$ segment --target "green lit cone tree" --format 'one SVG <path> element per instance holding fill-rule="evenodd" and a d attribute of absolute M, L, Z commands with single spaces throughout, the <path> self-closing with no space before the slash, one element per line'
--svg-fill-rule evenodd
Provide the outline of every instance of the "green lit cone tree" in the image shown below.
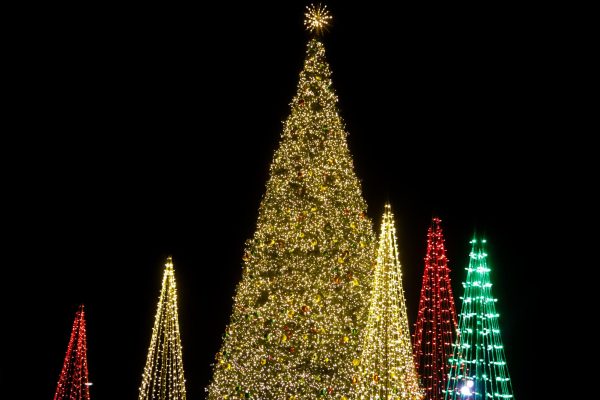
<path fill-rule="evenodd" d="M 297 93 L 291 104 L 291 112 L 284 125 L 279 146 L 274 155 L 265 194 L 260 205 L 256 231 L 246 245 L 241 279 L 236 289 L 232 314 L 213 368 L 213 377 L 207 389 L 209 399 L 255 398 L 260 399 L 301 399 L 316 398 L 347 399 L 352 386 L 353 362 L 358 356 L 369 296 L 374 258 L 374 237 L 372 224 L 366 213 L 366 206 L 347 143 L 347 134 L 337 108 L 337 98 L 332 87 L 330 67 L 326 61 L 324 45 L 315 37 L 308 42 L 305 63 L 300 75 Z M 311 8 L 307 14 L 307 25 L 315 31 L 321 30 L 329 17 L 323 8 Z"/>
<path fill-rule="evenodd" d="M 166 261 L 161 290 L 146 363 L 142 377 L 142 381 L 139 391 L 139 400 L 186 400 L 186 395 L 182 352 L 177 305 L 177 292 L 172 257 L 169 256 Z"/>
<path fill-rule="evenodd" d="M 454 346 L 452 358 L 449 358 L 450 367 L 448 385 L 445 395 L 445 399 L 477 400 L 496 399 L 513 399 L 512 383 L 509 376 L 503 344 L 501 337 L 499 325 L 499 315 L 496 310 L 495 304 L 497 299 L 492 296 L 492 285 L 490 277 L 490 269 L 487 263 L 486 240 L 475 238 L 471 241 L 472 249 L 470 253 L 466 279 L 463 283 L 464 293 L 462 300 L 462 307 L 458 322 L 458 334 Z"/>
<path fill-rule="evenodd" d="M 357 384 L 357 398 L 372 400 L 418 400 L 423 398 L 423 393 L 415 367 L 402 280 L 401 265 L 399 261 L 396 233 L 391 206 L 386 203 L 381 226 L 372 293 L 361 358 L 355 363 L 360 371 Z"/>

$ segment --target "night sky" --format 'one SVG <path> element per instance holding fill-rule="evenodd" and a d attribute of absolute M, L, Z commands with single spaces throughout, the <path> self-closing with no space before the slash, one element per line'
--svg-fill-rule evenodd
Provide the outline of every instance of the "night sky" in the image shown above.
<path fill-rule="evenodd" d="M 210 378 L 212 362 L 231 311 L 232 297 L 241 272 L 244 243 L 253 234 L 269 166 L 295 91 L 308 37 L 302 24 L 305 2 L 286 1 L 276 5 L 209 2 L 192 8 L 161 4 L 119 8 L 57 5 L 32 11 L 31 20 L 16 33 L 26 44 L 17 51 L 18 89 L 13 99 L 18 123 L 3 152 L 9 159 L 4 226 L 8 239 L 4 332 L 15 336 L 6 350 L 12 363 L 3 363 L 1 378 L 8 390 L 25 391 L 13 398 L 48 399 L 54 395 L 77 305 L 85 303 L 92 399 L 135 399 L 145 363 L 166 256 L 173 256 L 179 294 L 179 309 L 188 399 L 201 399 Z M 348 140 L 369 213 L 377 230 L 385 201 L 390 201 L 396 218 L 406 300 L 412 329 L 417 310 L 427 229 L 432 215 L 442 218 L 458 311 L 472 232 L 485 233 L 506 356 L 516 398 L 532 398 L 539 389 L 531 375 L 531 359 L 540 360 L 535 317 L 540 303 L 537 276 L 551 256 L 533 250 L 550 239 L 552 226 L 544 217 L 557 167 L 548 157 L 542 136 L 564 123 L 553 105 L 558 83 L 548 85 L 557 71 L 552 54 L 557 33 L 547 29 L 542 11 L 505 5 L 399 6 L 392 10 L 383 2 L 329 1 L 334 23 L 324 40 Z M 9 287 L 23 288 L 8 297 Z"/>

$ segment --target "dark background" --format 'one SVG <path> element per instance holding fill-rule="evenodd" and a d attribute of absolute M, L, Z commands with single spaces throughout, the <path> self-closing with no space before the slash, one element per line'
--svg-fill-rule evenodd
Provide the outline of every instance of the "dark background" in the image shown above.
<path fill-rule="evenodd" d="M 173 255 L 179 293 L 179 308 L 188 398 L 203 398 L 240 275 L 244 241 L 252 235 L 270 164 L 302 67 L 308 35 L 302 25 L 305 1 L 273 5 L 208 2 L 192 7 L 146 3 L 135 6 L 56 5 L 27 9 L 10 35 L 13 89 L 6 111 L 12 119 L 4 147 L 5 216 L 3 227 L 8 237 L 3 299 L 6 311 L 2 329 L 10 337 L 0 377 L 11 398 L 51 399 L 56 387 L 77 305 L 86 303 L 89 368 L 93 399 L 135 399 L 144 366 L 166 255 Z M 384 201 L 390 201 L 396 216 L 407 305 L 412 326 L 418 305 L 427 227 L 433 214 L 442 217 L 458 309 L 473 231 L 487 235 L 494 288 L 510 374 L 517 398 L 539 398 L 547 387 L 533 377 L 545 359 L 540 330 L 546 328 L 541 297 L 545 269 L 561 268 L 554 254 L 561 235 L 556 227 L 565 217 L 554 199 L 565 179 L 572 115 L 567 113 L 565 93 L 572 81 L 563 77 L 573 51 L 565 41 L 562 19 L 543 7 L 505 4 L 395 6 L 375 1 L 364 3 L 329 1 L 334 23 L 324 40 L 358 177 L 377 230 Z"/>

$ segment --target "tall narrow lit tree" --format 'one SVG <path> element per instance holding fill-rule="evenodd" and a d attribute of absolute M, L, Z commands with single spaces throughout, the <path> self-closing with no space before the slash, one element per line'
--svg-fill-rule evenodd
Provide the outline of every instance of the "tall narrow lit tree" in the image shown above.
<path fill-rule="evenodd" d="M 89 387 L 91 384 L 88 377 L 86 329 L 84 306 L 81 305 L 76 313 L 66 354 L 54 397 L 54 400 L 89 400 L 90 396 Z"/>
<path fill-rule="evenodd" d="M 495 304 L 497 300 L 492 296 L 490 274 L 490 269 L 487 263 L 486 240 L 474 238 L 471 242 L 472 246 L 466 280 L 463 284 L 464 292 L 462 299 L 462 307 L 458 323 L 458 336 L 454 346 L 453 356 L 449 360 L 451 365 L 447 390 L 445 395 L 445 399 L 467 399 L 472 400 L 495 399 L 513 399 L 512 384 L 508 373 L 505 354 L 499 327 L 499 315 L 496 311 Z"/>
<path fill-rule="evenodd" d="M 415 365 L 425 391 L 425 400 L 438 400 L 443 399 L 446 386 L 449 368 L 448 359 L 452 354 L 454 333 L 457 327 L 456 313 L 444 240 L 440 218 L 433 218 L 427 234 L 427 246 L 418 315 L 413 334 Z"/>
<path fill-rule="evenodd" d="M 142 383 L 139 389 L 139 400 L 186 400 L 186 395 L 182 353 L 177 307 L 177 292 L 172 257 L 169 256 L 166 261 L 161 290 L 145 368 L 142 377 Z"/>
<path fill-rule="evenodd" d="M 267 399 L 305 399 L 317 396 L 339 399 L 347 398 L 352 384 L 353 362 L 357 357 L 370 289 L 372 265 L 374 261 L 374 238 L 371 221 L 366 217 L 366 204 L 362 196 L 360 183 L 355 174 L 343 123 L 338 113 L 337 98 L 332 87 L 330 68 L 325 58 L 325 49 L 318 37 L 331 18 L 322 7 L 309 7 L 306 17 L 306 26 L 314 35 L 308 44 L 304 67 L 300 74 L 297 92 L 291 103 L 291 112 L 284 125 L 279 146 L 274 155 L 265 194 L 260 205 L 256 232 L 246 245 L 242 277 L 236 289 L 232 316 L 223 336 L 222 346 L 216 357 L 212 381 L 207 389 L 209 399 L 229 399 L 241 397 Z"/>
<path fill-rule="evenodd" d="M 402 280 L 401 265 L 399 261 L 396 233 L 391 206 L 386 203 L 380 232 L 373 286 L 361 359 L 354 362 L 359 365 L 360 375 L 358 379 L 358 398 L 372 400 L 381 399 L 414 400 L 423 398 L 414 364 L 413 355 Z"/>

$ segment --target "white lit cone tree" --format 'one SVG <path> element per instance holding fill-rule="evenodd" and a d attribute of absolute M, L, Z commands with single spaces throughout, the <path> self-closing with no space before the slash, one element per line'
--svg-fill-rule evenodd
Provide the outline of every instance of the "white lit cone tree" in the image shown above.
<path fill-rule="evenodd" d="M 360 373 L 357 379 L 358 398 L 373 400 L 393 399 L 398 400 L 417 400 L 423 398 L 423 391 L 420 387 L 413 359 L 413 354 L 402 281 L 401 265 L 399 261 L 394 220 L 390 205 L 386 203 L 380 233 L 372 295 L 361 359 L 356 362 L 359 367 Z"/>
<path fill-rule="evenodd" d="M 186 395 L 182 353 L 177 307 L 177 292 L 172 258 L 168 257 L 165 266 L 161 290 L 146 364 L 142 378 L 142 383 L 139 389 L 139 400 L 186 400 Z"/>
<path fill-rule="evenodd" d="M 297 93 L 291 104 L 291 113 L 285 122 L 279 147 L 275 152 L 265 193 L 260 206 L 256 234 L 247 242 L 243 260 L 243 274 L 236 291 L 231 319 L 224 333 L 222 346 L 216 357 L 212 381 L 207 389 L 209 399 L 255 398 L 260 399 L 303 399 L 319 397 L 335 399 L 346 399 L 350 390 L 367 309 L 374 256 L 374 235 L 348 147 L 343 123 L 338 113 L 336 96 L 333 90 L 324 47 L 316 36 L 309 41 L 304 67 L 300 74 Z M 323 8 L 311 8 L 307 14 L 308 30 L 320 32 L 330 18 Z"/>

